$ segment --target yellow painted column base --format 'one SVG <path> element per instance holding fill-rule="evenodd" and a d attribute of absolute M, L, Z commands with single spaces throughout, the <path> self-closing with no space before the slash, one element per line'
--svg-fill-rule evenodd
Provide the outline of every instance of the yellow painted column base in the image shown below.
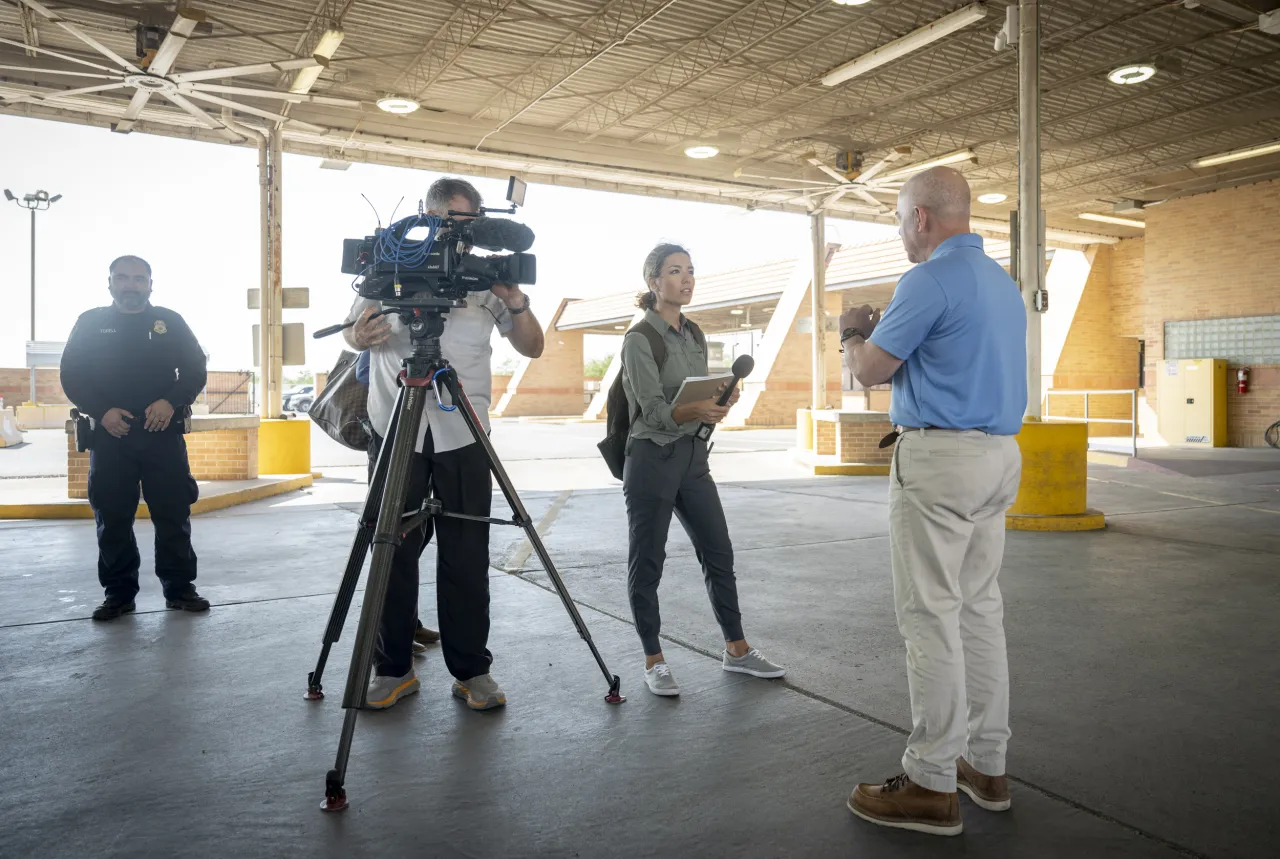
<path fill-rule="evenodd" d="M 1105 528 L 1105 518 L 1102 513 L 1087 507 L 1088 428 L 1084 422 L 1027 420 L 1017 437 L 1022 456 L 1022 473 L 1017 497 L 1006 515 L 1006 528 L 1012 530 L 1037 531 L 1085 531 Z"/>
<path fill-rule="evenodd" d="M 1101 530 L 1106 527 L 1104 514 L 1097 510 L 1087 509 L 1083 513 L 1060 515 L 1028 515 L 1006 514 L 1006 530 L 1050 532 L 1068 532 Z"/>
<path fill-rule="evenodd" d="M 258 475 L 293 474 L 311 474 L 311 421 L 303 419 L 263 419 L 258 427 Z"/>

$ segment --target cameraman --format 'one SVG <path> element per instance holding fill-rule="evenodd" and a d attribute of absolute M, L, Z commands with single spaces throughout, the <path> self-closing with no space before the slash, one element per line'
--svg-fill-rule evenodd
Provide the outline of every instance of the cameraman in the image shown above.
<path fill-rule="evenodd" d="M 366 706 L 385 709 L 420 688 L 411 664 L 419 583 L 418 558 L 434 527 L 439 535 L 437 558 L 437 611 L 443 655 L 454 682 L 452 691 L 473 709 L 483 710 L 505 705 L 505 695 L 489 673 L 492 656 L 486 647 L 489 629 L 488 523 L 441 517 L 406 535 L 394 554 Z M 517 285 L 495 284 L 490 291 L 470 295 L 466 307 L 446 313 L 441 345 L 486 432 L 491 394 L 491 335 L 495 327 L 524 357 L 539 358 L 544 347 L 542 328 L 528 307 L 528 298 Z M 492 482 L 487 459 L 458 412 L 439 409 L 433 389 L 429 388 L 405 505 L 406 512 L 416 512 L 430 493 L 449 511 L 487 518 L 491 510 Z M 343 332 L 348 345 L 357 351 L 370 350 L 368 411 L 375 428 L 384 430 L 394 418 L 402 361 L 413 353 L 407 328 L 396 314 L 370 319 L 381 307 L 376 300 L 357 298 L 346 321 L 356 323 Z M 479 212 L 483 201 L 474 186 L 460 179 L 442 178 L 430 186 L 424 203 L 428 213 L 447 218 L 449 211 Z"/>

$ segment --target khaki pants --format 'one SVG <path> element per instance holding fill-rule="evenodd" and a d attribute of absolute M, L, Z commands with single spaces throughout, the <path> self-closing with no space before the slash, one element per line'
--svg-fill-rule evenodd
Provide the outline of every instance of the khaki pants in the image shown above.
<path fill-rule="evenodd" d="M 908 430 L 897 441 L 891 470 L 889 508 L 892 568 L 897 620 L 905 642 L 913 727 L 902 762 L 911 781 L 934 791 L 955 792 L 955 759 L 962 755 L 982 774 L 1004 775 L 1008 727 L 1009 689 L 1002 599 L 998 581 L 1005 541 L 1004 514 L 1016 497 L 1021 473 L 1021 453 L 1015 438 L 976 431 Z"/>

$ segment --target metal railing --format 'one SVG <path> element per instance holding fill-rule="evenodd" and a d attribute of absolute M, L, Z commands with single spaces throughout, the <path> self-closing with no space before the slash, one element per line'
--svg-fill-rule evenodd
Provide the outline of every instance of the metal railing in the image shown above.
<path fill-rule="evenodd" d="M 1137 420 L 1138 394 L 1137 389 L 1103 390 L 1076 390 L 1050 389 L 1045 391 L 1045 419 L 1094 423 L 1126 424 L 1130 426 L 1131 449 L 1133 458 L 1138 457 L 1138 424 Z M 1090 417 L 1090 395 L 1095 396 L 1113 396 L 1126 395 L 1130 397 L 1130 419 L 1104 418 Z M 1053 415 L 1050 404 L 1052 395 L 1067 396 L 1083 396 L 1083 417 Z"/>

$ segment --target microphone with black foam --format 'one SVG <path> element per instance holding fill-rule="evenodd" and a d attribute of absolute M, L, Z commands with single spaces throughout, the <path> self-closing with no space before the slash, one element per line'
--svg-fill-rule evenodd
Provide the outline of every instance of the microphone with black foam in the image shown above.
<path fill-rule="evenodd" d="M 527 251 L 534 242 L 534 233 L 530 228 L 515 221 L 485 217 L 479 217 L 465 223 L 464 232 L 475 247 L 493 251 L 508 251 L 520 253 Z"/>
<path fill-rule="evenodd" d="M 754 368 L 754 359 L 749 355 L 740 355 L 734 362 L 731 368 L 733 378 L 717 400 L 717 405 L 723 406 L 727 405 L 738 382 L 751 374 Z M 702 423 L 695 434 L 697 438 L 704 441 L 708 440 L 714 428 L 712 424 Z"/>

